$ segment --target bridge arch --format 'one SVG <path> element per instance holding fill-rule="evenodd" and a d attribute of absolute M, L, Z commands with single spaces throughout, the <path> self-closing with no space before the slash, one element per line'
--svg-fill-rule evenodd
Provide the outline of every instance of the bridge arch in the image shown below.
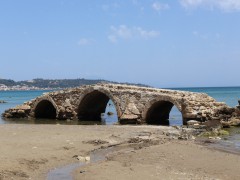
<path fill-rule="evenodd" d="M 51 97 L 47 96 L 48 97 L 41 98 L 36 101 L 32 109 L 31 114 L 34 116 L 32 117 L 39 118 L 56 119 L 58 113 L 57 106 L 54 101 L 53 101 Z"/>
<path fill-rule="evenodd" d="M 171 97 L 166 97 L 162 96 L 164 97 L 159 97 L 155 99 L 154 99 L 148 103 L 147 104 L 142 114 L 143 123 L 144 121 L 146 124 L 159 125 L 168 125 L 170 124 L 169 120 L 169 116 L 171 111 L 174 105 L 180 111 L 182 116 L 182 119 L 183 121 L 182 108 L 181 104 L 175 100 Z"/>
<path fill-rule="evenodd" d="M 86 90 L 85 90 L 80 99 L 78 105 L 78 109 L 76 110 L 77 114 L 79 120 L 87 120 L 100 121 L 101 119 L 101 114 L 105 112 L 107 105 L 110 99 L 112 101 L 115 107 L 117 114 L 118 120 L 119 122 L 119 117 L 121 116 L 121 112 L 120 107 L 116 99 L 112 94 L 112 93 L 107 90 L 103 89 L 97 89 L 91 88 Z"/>

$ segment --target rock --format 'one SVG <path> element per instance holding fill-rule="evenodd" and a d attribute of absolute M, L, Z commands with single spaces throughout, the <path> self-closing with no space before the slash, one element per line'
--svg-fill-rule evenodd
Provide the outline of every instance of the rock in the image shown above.
<path fill-rule="evenodd" d="M 206 127 L 206 129 L 210 130 L 215 129 L 221 129 L 222 127 L 221 122 L 220 124 L 220 120 L 211 120 L 207 121 L 203 123 Z"/>
<path fill-rule="evenodd" d="M 75 158 L 81 162 L 89 162 L 90 161 L 90 157 L 88 156 L 86 157 L 78 155 L 75 155 L 71 158 Z"/>
<path fill-rule="evenodd" d="M 130 119 L 135 120 L 139 118 L 139 116 L 138 116 L 140 113 L 138 109 L 137 108 L 134 103 L 129 103 L 126 108 L 122 116 L 121 115 L 121 119 L 130 120 Z"/>
<path fill-rule="evenodd" d="M 229 121 L 220 121 L 222 125 L 223 128 L 229 128 L 231 126 Z"/>
<path fill-rule="evenodd" d="M 108 112 L 107 115 L 111 116 L 111 115 L 115 114 L 112 112 Z"/>
<path fill-rule="evenodd" d="M 128 114 L 123 114 L 121 117 L 121 119 L 127 120 L 136 119 L 138 118 L 138 115 L 130 114 L 126 115 Z"/>
<path fill-rule="evenodd" d="M 195 124 L 188 126 L 188 128 L 199 129 L 201 128 L 200 124 Z"/>
<path fill-rule="evenodd" d="M 218 136 L 225 136 L 229 135 L 229 132 L 225 130 L 219 129 L 213 129 L 210 131 L 206 131 L 201 133 L 199 136 L 206 137 L 208 137 L 210 139 L 217 139 Z"/>
<path fill-rule="evenodd" d="M 218 133 L 219 136 L 224 136 L 229 135 L 229 132 L 225 130 L 219 130 Z"/>
<path fill-rule="evenodd" d="M 229 120 L 229 124 L 232 126 L 240 126 L 240 119 L 236 118 L 232 118 Z"/>
<path fill-rule="evenodd" d="M 21 105 L 17 107 L 18 109 L 25 110 L 30 110 L 32 108 L 28 105 Z"/>
<path fill-rule="evenodd" d="M 86 156 L 88 157 L 85 157 L 85 161 L 90 161 L 91 160 L 90 156 Z"/>
<path fill-rule="evenodd" d="M 11 118 L 12 116 L 12 114 L 8 113 L 4 113 L 3 117 L 4 116 L 6 118 Z"/>
<path fill-rule="evenodd" d="M 66 122 L 69 122 L 67 123 L 71 122 L 71 119 L 67 119 Z"/>
<path fill-rule="evenodd" d="M 190 128 L 198 129 L 202 129 L 206 127 L 205 125 L 201 125 L 201 122 L 195 120 L 191 120 L 187 122 L 187 127 Z"/>
<path fill-rule="evenodd" d="M 184 113 L 184 117 L 189 119 L 193 119 L 197 117 L 197 114 L 193 113 Z"/>
<path fill-rule="evenodd" d="M 8 103 L 6 101 L 2 100 L 0 100 L 0 103 Z"/>
<path fill-rule="evenodd" d="M 18 111 L 19 114 L 24 114 L 25 112 L 25 111 L 21 109 L 19 110 Z"/>
<path fill-rule="evenodd" d="M 199 121 L 193 120 L 189 120 L 187 123 L 187 125 L 190 125 L 199 124 Z"/>
<path fill-rule="evenodd" d="M 85 162 L 86 161 L 85 157 L 81 156 L 78 156 L 75 158 L 81 162 Z"/>

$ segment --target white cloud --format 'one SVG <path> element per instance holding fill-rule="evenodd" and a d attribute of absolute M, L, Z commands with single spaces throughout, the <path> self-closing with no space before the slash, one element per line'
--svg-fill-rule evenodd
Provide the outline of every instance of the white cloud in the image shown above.
<path fill-rule="evenodd" d="M 92 44 L 94 41 L 93 39 L 83 38 L 82 38 L 78 41 L 78 45 L 83 46 Z"/>
<path fill-rule="evenodd" d="M 112 42 L 114 43 L 116 42 L 120 39 L 125 39 L 123 40 L 138 38 L 145 38 L 143 39 L 155 38 L 159 36 L 159 31 L 152 30 L 148 31 L 149 30 L 144 30 L 143 28 L 139 27 L 128 27 L 125 25 L 121 25 L 118 27 L 112 26 L 110 27 L 111 31 L 112 32 L 108 35 L 108 39 Z"/>
<path fill-rule="evenodd" d="M 202 7 L 211 9 L 215 9 L 216 8 L 225 11 L 225 12 L 240 11 L 240 0 L 179 0 L 180 4 L 184 7 L 188 9 Z"/>
<path fill-rule="evenodd" d="M 198 5 L 202 5 L 204 0 L 180 0 L 181 5 L 186 8 L 190 8 L 200 6 Z"/>
<path fill-rule="evenodd" d="M 139 33 L 140 37 L 145 38 L 153 38 L 158 37 L 160 33 L 157 31 L 153 30 L 147 31 L 139 27 L 138 27 L 134 29 L 138 32 L 136 33 Z"/>
<path fill-rule="evenodd" d="M 152 8 L 157 11 L 159 11 L 169 9 L 169 5 L 168 4 L 164 4 L 156 1 L 156 3 L 155 1 L 152 5 Z"/>

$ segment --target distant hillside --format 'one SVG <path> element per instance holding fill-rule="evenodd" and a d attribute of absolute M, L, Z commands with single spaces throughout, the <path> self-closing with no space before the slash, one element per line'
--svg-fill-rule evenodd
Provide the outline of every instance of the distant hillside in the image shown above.
<path fill-rule="evenodd" d="M 128 84 L 147 87 L 147 85 L 141 84 L 122 83 L 115 82 L 104 80 L 98 79 L 98 80 L 80 79 L 45 79 L 37 78 L 39 79 L 35 79 L 27 81 L 17 81 L 5 79 L 0 79 L 0 84 L 3 84 L 7 86 L 18 86 L 16 85 L 23 86 L 33 86 L 39 88 L 66 88 L 77 87 L 83 85 L 89 85 L 103 82 L 108 83 L 109 83 Z"/>

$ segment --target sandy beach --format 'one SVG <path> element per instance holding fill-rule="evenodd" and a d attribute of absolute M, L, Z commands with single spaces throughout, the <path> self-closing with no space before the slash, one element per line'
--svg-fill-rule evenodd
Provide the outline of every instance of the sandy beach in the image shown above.
<path fill-rule="evenodd" d="M 148 126 L 97 126 L 99 125 L 87 126 L 57 125 L 0 125 L 0 140 L 1 144 L 0 155 L 0 179 L 47 179 L 50 170 L 79 162 L 78 157 L 88 157 L 93 150 L 110 149 L 105 159 L 95 163 L 88 163 L 84 166 L 79 167 L 72 171 L 70 175 L 75 179 L 86 179 L 90 180 L 103 179 L 204 179 L 240 179 L 239 165 L 240 163 L 240 156 L 236 154 L 232 154 L 212 149 L 206 147 L 195 143 L 194 140 L 175 140 L 180 131 L 172 127 Z M 51 177 L 50 180 L 58 177 Z"/>

